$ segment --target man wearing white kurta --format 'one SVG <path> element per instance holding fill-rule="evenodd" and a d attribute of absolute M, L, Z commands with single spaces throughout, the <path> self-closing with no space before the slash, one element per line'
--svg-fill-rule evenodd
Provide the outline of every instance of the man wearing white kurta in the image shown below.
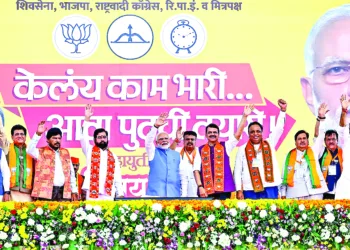
<path fill-rule="evenodd" d="M 276 126 L 267 139 L 263 140 L 262 136 L 263 128 L 261 124 L 257 122 L 250 123 L 248 127 L 249 139 L 248 143 L 240 146 L 237 154 L 234 171 L 234 175 L 237 191 L 237 199 L 278 199 L 278 187 L 281 183 L 280 170 L 276 156 L 275 147 L 284 130 L 285 118 L 285 114 L 287 103 L 281 99 L 277 102 L 281 110 L 278 117 Z M 249 153 L 249 149 L 253 146 L 253 153 Z M 267 162 L 266 158 L 269 158 L 269 162 Z M 251 166 L 247 165 L 250 161 Z M 249 161 L 248 157 L 252 157 Z"/>
<path fill-rule="evenodd" d="M 198 197 L 198 187 L 194 175 L 194 170 L 200 171 L 201 165 L 201 161 L 200 154 L 196 145 L 197 133 L 193 131 L 185 131 L 183 134 L 181 131 L 181 126 L 177 132 L 177 137 L 174 141 L 170 148 L 175 149 L 179 152 L 181 157 L 180 166 L 180 176 L 182 185 L 181 196 L 184 197 Z M 176 148 L 177 144 L 181 142 L 180 141 L 183 136 L 184 140 L 184 148 Z"/>
<path fill-rule="evenodd" d="M 310 149 L 309 144 L 309 135 L 305 130 L 300 130 L 294 136 L 296 148 L 289 152 L 286 158 L 284 166 L 282 168 L 282 184 L 280 190 L 282 199 L 288 198 L 295 199 L 322 199 L 324 193 L 328 191 L 327 185 L 324 179 L 318 159 L 318 155 L 322 154 L 323 140 L 323 136 L 317 137 L 314 144 Z M 321 119 L 320 130 L 320 134 L 324 134 L 324 124 L 325 114 L 327 111 L 327 106 L 323 103 L 319 109 L 318 119 Z"/>
<path fill-rule="evenodd" d="M 86 157 L 87 169 L 85 173 L 85 177 L 82 189 L 86 191 L 86 200 L 114 200 L 115 197 L 124 197 L 123 190 L 122 181 L 119 161 L 116 155 L 108 149 L 108 132 L 103 129 L 97 129 L 94 133 L 94 138 L 95 146 L 90 145 L 88 131 L 88 127 L 96 125 L 90 122 L 90 119 L 93 114 L 91 105 L 87 105 L 85 109 L 85 120 L 82 129 L 81 139 L 80 139 L 82 150 Z M 98 169 L 97 173 L 98 179 L 97 181 L 96 174 L 92 173 L 94 169 L 92 157 L 95 159 L 98 165 L 94 167 Z M 99 155 L 99 159 L 95 157 Z"/>

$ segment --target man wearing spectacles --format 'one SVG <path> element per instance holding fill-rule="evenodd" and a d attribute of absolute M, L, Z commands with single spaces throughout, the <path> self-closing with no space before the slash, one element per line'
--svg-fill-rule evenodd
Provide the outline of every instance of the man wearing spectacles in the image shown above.
<path fill-rule="evenodd" d="M 305 47 L 305 58 L 307 77 L 302 77 L 301 80 L 303 95 L 311 111 L 316 115 L 318 107 L 324 102 L 328 104 L 330 111 L 327 115 L 326 128 L 336 128 L 341 111 L 336 97 L 341 93 L 346 93 L 349 97 L 350 93 L 350 38 L 350 4 L 346 4 L 327 11 L 314 25 L 309 34 Z"/>
<path fill-rule="evenodd" d="M 27 131 L 25 127 L 21 125 L 17 124 L 11 128 L 11 134 L 13 142 L 9 145 L 9 152 L 7 158 L 8 163 L 11 174 L 10 179 L 11 199 L 14 201 L 28 202 L 32 201 L 31 194 L 33 185 L 34 169 L 34 161 L 32 157 L 27 153 L 26 138 Z"/>
<path fill-rule="evenodd" d="M 38 125 L 37 131 L 28 145 L 27 152 L 32 158 L 36 159 L 34 178 L 33 189 L 31 195 L 34 200 L 57 201 L 77 201 L 78 199 L 76 180 L 69 152 L 67 149 L 61 147 L 62 132 L 59 128 L 53 127 L 47 131 L 47 127 L 45 125 L 45 121 L 41 121 Z M 42 134 L 47 132 L 46 136 L 47 146 L 39 148 L 37 146 Z"/>
<path fill-rule="evenodd" d="M 287 107 L 287 102 L 279 98 L 278 103 L 280 110 L 276 126 L 267 139 L 263 139 L 263 126 L 258 122 L 251 122 L 248 126 L 249 141 L 240 147 L 237 153 L 234 171 L 234 175 L 238 199 L 278 199 L 278 188 L 281 183 L 281 177 L 280 170 L 276 156 L 275 147 L 283 132 L 285 123 L 285 114 Z"/>
<path fill-rule="evenodd" d="M 150 169 L 148 179 L 148 186 L 146 192 L 146 196 L 169 197 L 181 197 L 181 184 L 182 186 L 180 175 L 180 154 L 177 152 L 169 148 L 170 144 L 169 134 L 165 132 L 161 132 L 156 136 L 158 129 L 167 123 L 168 113 L 164 112 L 158 117 L 154 125 L 150 130 L 145 139 L 145 146 L 148 157 Z M 156 146 L 153 144 L 156 138 Z"/>
<path fill-rule="evenodd" d="M 86 200 L 113 200 L 117 197 L 124 197 L 119 159 L 108 147 L 108 131 L 102 128 L 96 129 L 93 134 L 94 140 L 94 146 L 90 145 L 89 139 L 88 128 L 95 125 L 91 121 L 91 116 L 93 115 L 93 111 L 91 105 L 87 105 L 85 108 L 85 120 L 83 126 L 80 140 L 82 149 L 86 159 L 87 169 L 84 176 L 84 182 L 81 190 L 86 190 Z"/>

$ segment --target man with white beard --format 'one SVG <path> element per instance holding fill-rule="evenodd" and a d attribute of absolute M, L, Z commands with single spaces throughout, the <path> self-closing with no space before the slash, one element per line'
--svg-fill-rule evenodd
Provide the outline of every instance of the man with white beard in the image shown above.
<path fill-rule="evenodd" d="M 163 126 L 167 123 L 168 113 L 162 113 L 157 119 L 154 125 L 147 135 L 145 142 L 145 146 L 148 157 L 150 170 L 148 180 L 148 186 L 146 192 L 146 196 L 171 197 L 180 197 L 181 195 L 180 161 L 180 153 L 170 149 L 169 136 L 167 132 L 162 132 L 157 135 L 156 146 L 153 144 L 159 127 Z"/>

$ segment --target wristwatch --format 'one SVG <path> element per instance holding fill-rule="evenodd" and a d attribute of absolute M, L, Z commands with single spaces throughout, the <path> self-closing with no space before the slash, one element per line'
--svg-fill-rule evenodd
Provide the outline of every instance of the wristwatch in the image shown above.
<path fill-rule="evenodd" d="M 10 195 L 11 193 L 11 191 L 5 191 L 4 194 L 6 194 Z"/>
<path fill-rule="evenodd" d="M 198 185 L 198 188 L 203 187 L 203 185 Z"/>

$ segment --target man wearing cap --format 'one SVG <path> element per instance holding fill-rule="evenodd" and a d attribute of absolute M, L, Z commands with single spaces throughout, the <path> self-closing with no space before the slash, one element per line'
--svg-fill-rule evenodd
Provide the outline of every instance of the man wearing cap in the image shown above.
<path fill-rule="evenodd" d="M 46 137 L 48 145 L 44 147 L 38 148 L 36 147 L 42 135 L 47 129 L 45 126 L 45 121 L 41 121 L 38 126 L 37 132 L 36 132 L 28 146 L 27 153 L 37 160 L 35 167 L 35 174 L 32 195 L 33 199 L 52 201 L 70 201 L 68 200 L 76 201 L 78 198 L 76 180 L 73 167 L 68 150 L 61 147 L 61 141 L 62 133 L 59 128 L 52 128 L 47 131 Z"/>

